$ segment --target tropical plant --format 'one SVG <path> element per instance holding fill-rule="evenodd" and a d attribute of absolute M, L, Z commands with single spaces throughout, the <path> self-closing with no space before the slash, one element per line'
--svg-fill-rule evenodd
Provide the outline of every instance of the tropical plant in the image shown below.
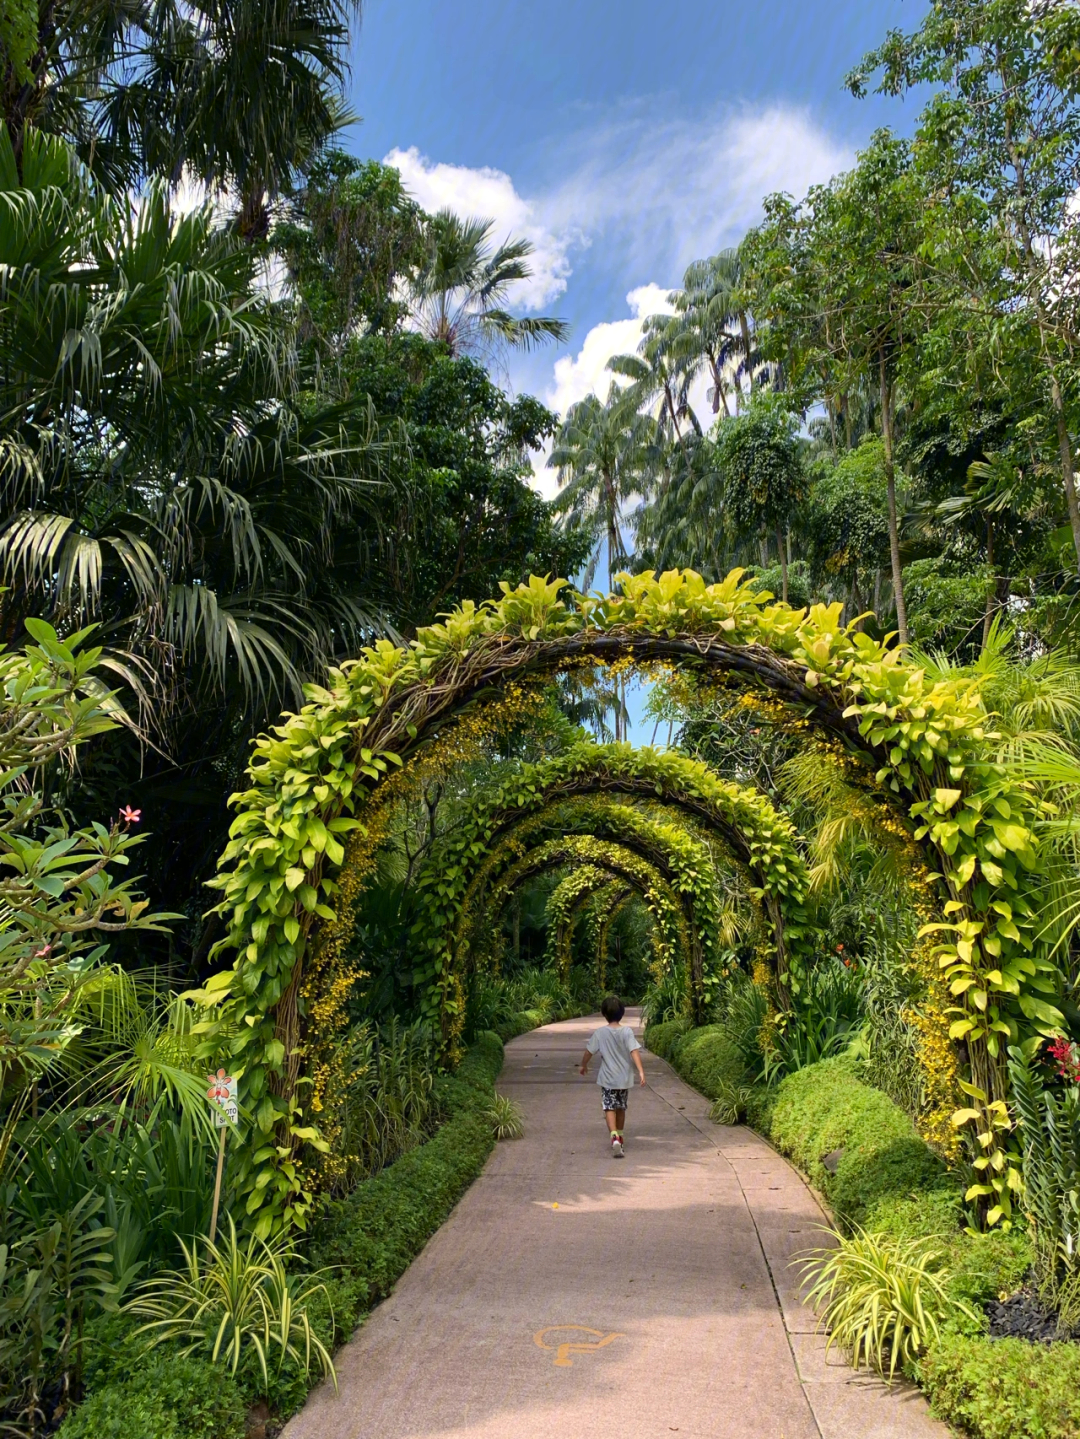
<path fill-rule="evenodd" d="M 819 1250 L 799 1261 L 809 1287 L 805 1299 L 818 1310 L 821 1322 L 828 1330 L 827 1350 L 836 1345 L 850 1352 L 852 1367 L 870 1365 L 891 1381 L 899 1368 L 908 1368 L 940 1335 L 943 1322 L 957 1313 L 975 1317 L 967 1307 L 949 1295 L 939 1266 L 940 1255 L 920 1240 L 897 1240 L 891 1236 L 858 1230 L 850 1237 L 831 1231 L 836 1246 Z"/>
<path fill-rule="evenodd" d="M 974 1103 L 957 1110 L 951 1118 L 957 1127 L 971 1126 L 973 1141 L 970 1163 L 976 1178 L 966 1189 L 965 1200 L 977 1202 L 977 1215 L 989 1228 L 1001 1222 L 1007 1228 L 1011 1222 L 1013 1205 L 1023 1194 L 1024 1183 L 1020 1163 L 1020 1156 L 1011 1140 L 1014 1122 L 1005 1101 L 990 1100 L 984 1090 L 966 1081 L 960 1081 L 960 1088 Z"/>
<path fill-rule="evenodd" d="M 1019 1119 L 1019 1135 L 1023 1150 L 1023 1206 L 1032 1227 L 1035 1257 L 1035 1279 L 1042 1300 L 1059 1312 L 1059 1333 L 1065 1338 L 1080 1325 L 1080 1087 L 1074 1047 L 1062 1040 L 1056 1045 L 1059 1074 L 1065 1086 L 1056 1093 L 1046 1083 L 1038 1068 L 1016 1047 L 1009 1051 L 1013 1103 Z"/>
<path fill-rule="evenodd" d="M 231 193 L 238 200 L 237 229 L 248 239 L 262 238 L 268 229 L 270 201 L 292 186 L 324 142 L 351 119 L 340 98 L 346 74 L 350 19 L 361 7 L 349 0 L 227 0 L 223 3 L 178 4 L 173 0 L 115 10 L 104 4 L 81 5 L 62 0 L 15 29 L 14 63 L 0 92 L 4 123 L 21 166 L 35 129 L 58 134 L 79 145 L 83 157 L 114 190 L 137 185 L 156 173 L 176 184 L 185 174 L 219 193 Z"/>
<path fill-rule="evenodd" d="M 5 341 L 0 372 L 0 486 L 8 519 L 0 540 L 0 570 L 10 585 L 2 612 L 8 633 L 38 607 L 65 629 L 99 616 L 114 673 L 152 704 L 159 734 L 170 714 L 211 694 L 239 699 L 241 712 L 298 691 L 302 672 L 372 632 L 378 607 L 374 594 L 342 589 L 328 568 L 336 519 L 369 511 L 378 487 L 377 465 L 386 453 L 366 396 L 349 404 L 315 405 L 299 391 L 300 374 L 286 318 L 258 284 L 256 258 L 216 225 L 209 207 L 176 217 L 164 186 L 155 182 L 134 206 L 100 193 L 60 141 L 28 136 L 19 178 L 7 134 L 0 131 L 0 262 L 11 268 L 0 304 Z"/>
<path fill-rule="evenodd" d="M 551 340 L 560 341 L 569 333 L 566 322 L 551 317 L 515 317 L 505 308 L 510 287 L 529 278 L 532 272 L 527 262 L 534 245 L 525 239 L 509 240 L 493 250 L 490 238 L 496 222 L 482 218 L 464 219 L 446 209 L 429 218 L 425 230 L 426 255 L 412 284 L 413 300 L 412 321 L 428 338 L 444 343 L 452 356 L 497 353 L 501 347 L 528 349 Z"/>
<path fill-rule="evenodd" d="M 66 1212 L 49 1219 L 13 1244 L 0 1244 L 0 1426 L 9 1434 L 34 1436 L 51 1431 L 53 1418 L 63 1416 L 81 1386 L 85 1319 L 115 1306 L 116 1287 L 108 1250 L 116 1235 L 102 1221 L 102 1198 L 85 1194 Z"/>
<path fill-rule="evenodd" d="M 46 770 L 87 740 L 117 727 L 121 710 L 99 677 L 103 651 L 85 645 L 89 631 L 77 632 L 64 644 L 48 624 L 31 618 L 26 626 L 37 642 L 19 651 L 0 648 L 0 851 L 7 877 L 0 879 L 0 1081 L 23 1095 L 79 1032 L 72 1013 L 76 995 L 106 951 L 103 934 L 159 929 L 170 915 L 150 913 L 129 880 L 116 880 L 113 867 L 127 866 L 129 853 L 141 840 L 129 830 L 139 812 L 124 809 L 108 828 L 101 824 L 74 831 L 61 815 L 49 814 L 46 803 Z M 0 1163 L 10 1135 L 7 1131 L 0 1147 Z"/>
<path fill-rule="evenodd" d="M 314 1362 L 337 1386 L 336 1372 L 328 1349 L 310 1325 L 306 1305 L 318 1294 L 325 1294 L 325 1286 L 318 1275 L 300 1278 L 287 1272 L 288 1246 L 282 1242 L 268 1244 L 252 1236 L 245 1242 L 238 1238 L 234 1222 L 229 1215 L 227 1236 L 216 1244 L 204 1236 L 183 1247 L 185 1263 L 181 1269 L 157 1275 L 125 1307 L 130 1314 L 146 1321 L 138 1331 L 153 1344 L 175 1341 L 183 1354 L 201 1353 L 236 1373 L 242 1364 L 253 1364 L 265 1387 L 269 1384 L 271 1368 L 277 1374 L 291 1368 L 307 1378 Z"/>
<path fill-rule="evenodd" d="M 353 1027 L 343 1041 L 346 1088 L 338 1150 L 349 1159 L 347 1179 L 350 1186 L 375 1173 L 424 1140 L 432 1114 L 434 1069 L 432 1033 L 424 1024 L 402 1025 L 396 1016 L 377 1028 L 365 1021 Z"/>
<path fill-rule="evenodd" d="M 491 1104 L 486 1113 L 491 1124 L 493 1135 L 497 1141 L 520 1138 L 524 1133 L 524 1116 L 518 1103 L 509 1097 L 496 1093 Z"/>
<path fill-rule="evenodd" d="M 618 564 L 626 558 L 623 508 L 646 491 L 652 462 L 652 426 L 613 384 L 604 403 L 592 394 L 570 407 L 557 436 L 547 464 L 557 470 L 560 487 L 555 509 L 587 525 L 598 550 L 589 566 L 589 574 L 594 574 L 600 546 L 606 539 L 608 572 L 613 578 Z"/>
<path fill-rule="evenodd" d="M 788 559 L 786 534 L 806 483 L 794 418 L 782 400 L 774 396 L 759 396 L 744 414 L 721 421 L 717 438 L 717 463 L 723 478 L 724 502 L 734 526 L 745 534 L 762 536 L 762 562 L 766 559 L 764 535 L 774 534 L 781 571 L 783 603 L 788 603 Z"/>

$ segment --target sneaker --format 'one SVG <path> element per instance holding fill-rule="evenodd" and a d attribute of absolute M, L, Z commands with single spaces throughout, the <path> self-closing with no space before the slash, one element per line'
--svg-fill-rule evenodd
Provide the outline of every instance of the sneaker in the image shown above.
<path fill-rule="evenodd" d="M 612 1153 L 613 1157 L 624 1157 L 624 1152 L 621 1137 L 617 1134 L 612 1134 Z"/>

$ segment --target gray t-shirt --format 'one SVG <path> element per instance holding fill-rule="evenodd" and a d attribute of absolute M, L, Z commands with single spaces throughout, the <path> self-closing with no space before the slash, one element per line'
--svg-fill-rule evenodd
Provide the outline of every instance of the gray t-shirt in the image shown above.
<path fill-rule="evenodd" d="M 587 1043 L 587 1050 L 592 1054 L 600 1053 L 601 1059 L 596 1083 L 608 1089 L 626 1089 L 632 1087 L 633 1077 L 631 1053 L 642 1048 L 630 1027 L 606 1025 L 592 1033 Z"/>

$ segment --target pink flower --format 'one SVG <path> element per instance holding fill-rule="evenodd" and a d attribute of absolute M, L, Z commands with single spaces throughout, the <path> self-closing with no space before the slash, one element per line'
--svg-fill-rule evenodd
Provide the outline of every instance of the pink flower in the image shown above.
<path fill-rule="evenodd" d="M 130 806 L 123 806 L 120 811 L 120 818 L 127 823 L 138 823 L 141 818 L 141 810 L 134 809 Z"/>
<path fill-rule="evenodd" d="M 1065 1039 L 1058 1039 L 1048 1046 L 1048 1053 L 1055 1060 L 1058 1077 L 1080 1085 L 1080 1046 Z"/>
<path fill-rule="evenodd" d="M 51 954 L 52 948 L 51 944 L 45 944 L 43 947 L 34 953 L 33 958 L 44 958 Z"/>

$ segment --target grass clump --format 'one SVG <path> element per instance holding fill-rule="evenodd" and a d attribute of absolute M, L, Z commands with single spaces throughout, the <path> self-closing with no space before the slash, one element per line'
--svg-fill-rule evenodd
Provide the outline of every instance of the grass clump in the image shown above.
<path fill-rule="evenodd" d="M 887 1235 L 859 1230 L 849 1237 L 839 1237 L 837 1247 L 821 1250 L 801 1261 L 810 1287 L 806 1296 L 829 1331 L 827 1350 L 835 1344 L 848 1351 L 853 1367 L 870 1366 L 892 1380 L 898 1366 L 909 1366 L 940 1336 L 942 1323 L 956 1310 L 972 1321 L 976 1317 L 949 1293 L 938 1270 L 943 1256 L 920 1240 L 898 1240 Z"/>
<path fill-rule="evenodd" d="M 486 1112 L 492 1127 L 492 1131 L 496 1141 L 521 1138 L 524 1133 L 524 1116 L 519 1105 L 510 1097 L 496 1093 Z"/>

